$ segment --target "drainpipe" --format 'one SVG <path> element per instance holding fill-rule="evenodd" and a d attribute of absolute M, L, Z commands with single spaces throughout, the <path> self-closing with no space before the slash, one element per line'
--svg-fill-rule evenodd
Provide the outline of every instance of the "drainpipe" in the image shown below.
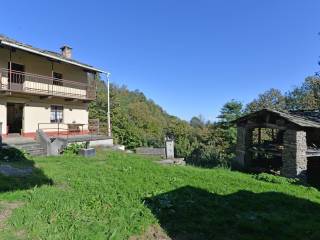
<path fill-rule="evenodd" d="M 110 80 L 109 82 L 110 73 L 108 73 L 106 74 L 107 78 L 107 102 L 108 106 L 107 113 L 108 129 L 108 136 L 111 137 L 111 126 L 110 111 Z"/>

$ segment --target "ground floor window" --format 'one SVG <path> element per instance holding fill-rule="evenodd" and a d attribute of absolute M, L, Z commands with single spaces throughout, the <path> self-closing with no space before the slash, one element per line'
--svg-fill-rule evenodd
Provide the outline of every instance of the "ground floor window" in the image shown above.
<path fill-rule="evenodd" d="M 52 105 L 51 108 L 51 115 L 50 117 L 51 123 L 61 123 L 63 120 L 63 106 Z"/>

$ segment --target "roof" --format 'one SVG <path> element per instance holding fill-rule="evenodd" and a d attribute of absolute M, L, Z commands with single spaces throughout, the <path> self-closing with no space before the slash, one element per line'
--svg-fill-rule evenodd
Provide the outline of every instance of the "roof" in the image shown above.
<path fill-rule="evenodd" d="M 74 65 L 93 71 L 103 73 L 108 73 L 104 71 L 96 68 L 90 65 L 82 63 L 76 60 L 67 58 L 62 55 L 62 54 L 55 52 L 38 48 L 32 46 L 21 42 L 19 42 L 4 35 L 0 35 L 0 41 L 1 45 L 4 45 L 17 48 L 18 49 L 32 53 L 39 55 L 56 60 Z"/>
<path fill-rule="evenodd" d="M 279 111 L 271 109 L 266 108 L 246 115 L 235 120 L 236 123 L 249 118 L 253 116 L 265 113 L 272 113 L 284 119 L 301 127 L 303 127 L 320 128 L 320 111 L 318 110 L 309 110 L 289 111 L 290 112 Z"/>

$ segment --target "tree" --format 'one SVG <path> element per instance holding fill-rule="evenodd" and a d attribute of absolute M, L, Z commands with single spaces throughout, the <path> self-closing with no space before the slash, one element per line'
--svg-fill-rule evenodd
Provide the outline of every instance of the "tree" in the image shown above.
<path fill-rule="evenodd" d="M 285 110 L 286 108 L 286 100 L 285 96 L 282 95 L 281 91 L 273 88 L 271 88 L 271 89 L 259 95 L 257 99 L 255 99 L 250 103 L 246 106 L 246 108 L 245 112 L 249 113 L 252 112 L 260 110 L 266 108 L 277 110 Z"/>
<path fill-rule="evenodd" d="M 205 125 L 205 121 L 202 115 L 197 116 L 199 117 L 194 116 L 196 117 L 192 117 L 192 119 L 190 121 L 190 125 L 195 128 L 203 128 Z"/>
<path fill-rule="evenodd" d="M 297 110 L 301 109 L 308 110 L 318 109 L 320 106 L 320 77 L 318 76 L 310 76 L 312 77 L 307 77 L 301 87 L 297 87 L 290 91 L 286 94 L 286 99 L 287 109 L 292 110 Z"/>
<path fill-rule="evenodd" d="M 243 107 L 242 103 L 233 99 L 225 104 L 224 105 L 222 108 L 218 117 L 220 123 L 229 123 L 234 120 L 240 117 L 243 113 Z"/>

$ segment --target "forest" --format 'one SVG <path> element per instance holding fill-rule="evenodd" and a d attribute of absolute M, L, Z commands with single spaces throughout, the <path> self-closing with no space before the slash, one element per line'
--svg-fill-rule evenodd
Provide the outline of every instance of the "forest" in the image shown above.
<path fill-rule="evenodd" d="M 246 105 L 235 99 L 231 99 L 220 109 L 220 114 L 215 122 L 207 121 L 201 116 L 195 116 L 189 122 L 182 120 L 175 116 L 169 114 L 152 100 L 147 98 L 140 90 L 130 91 L 126 86 L 119 86 L 112 84 L 110 94 L 111 102 L 110 106 L 111 110 L 112 131 L 115 142 L 116 143 L 125 145 L 127 149 L 134 149 L 141 146 L 149 146 L 158 147 L 163 146 L 165 137 L 168 136 L 175 139 L 175 153 L 177 157 L 184 157 L 188 164 L 205 167 L 213 167 L 217 166 L 228 167 L 230 166 L 231 159 L 235 157 L 236 129 L 232 121 L 244 114 L 265 108 L 269 108 L 282 111 L 299 110 L 310 110 L 319 109 L 320 105 L 320 77 L 316 75 L 306 78 L 300 85 L 293 88 L 284 93 L 277 89 L 272 88 L 260 94 L 254 99 Z M 97 99 L 89 105 L 89 111 L 90 118 L 99 119 L 103 126 L 107 121 L 107 88 L 105 83 L 97 78 Z"/>

